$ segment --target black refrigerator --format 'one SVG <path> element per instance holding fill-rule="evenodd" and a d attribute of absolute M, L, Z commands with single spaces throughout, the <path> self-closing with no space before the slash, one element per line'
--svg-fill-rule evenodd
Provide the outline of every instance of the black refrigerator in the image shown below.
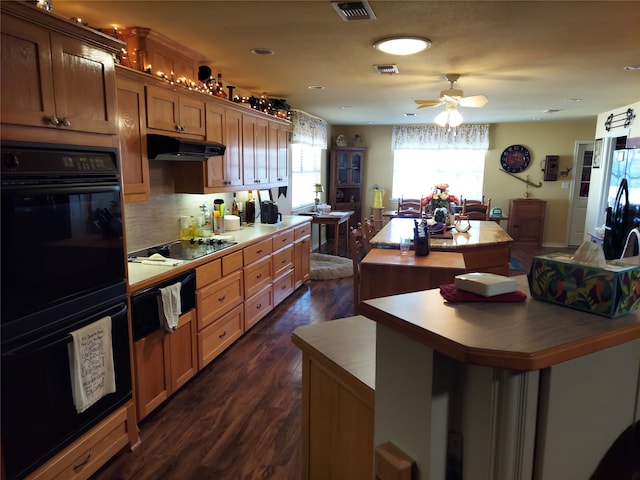
<path fill-rule="evenodd" d="M 611 159 L 611 172 L 608 190 L 608 202 L 606 212 L 605 231 L 603 247 L 606 260 L 620 258 L 623 253 L 629 232 L 633 229 L 640 226 L 640 149 L 626 149 L 626 137 L 620 137 L 616 139 Z M 634 242 L 634 249 L 632 254 L 638 255 L 638 245 Z"/>

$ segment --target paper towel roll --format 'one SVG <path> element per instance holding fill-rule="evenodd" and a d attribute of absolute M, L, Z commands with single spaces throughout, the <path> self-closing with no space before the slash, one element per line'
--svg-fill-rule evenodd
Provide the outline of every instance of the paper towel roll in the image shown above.
<path fill-rule="evenodd" d="M 230 231 L 239 230 L 240 228 L 240 217 L 239 217 L 235 215 L 225 215 L 224 218 L 225 231 Z"/>

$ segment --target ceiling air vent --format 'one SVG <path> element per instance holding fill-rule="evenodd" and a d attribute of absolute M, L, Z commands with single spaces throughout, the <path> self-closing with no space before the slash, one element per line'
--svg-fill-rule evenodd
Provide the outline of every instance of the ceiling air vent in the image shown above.
<path fill-rule="evenodd" d="M 392 65 L 374 65 L 374 68 L 377 73 L 382 74 L 386 74 L 391 75 L 398 74 L 399 72 L 397 65 L 390 64 Z"/>
<path fill-rule="evenodd" d="M 361 20 L 369 20 L 376 19 L 376 17 L 367 1 L 361 1 L 357 2 L 330 2 L 339 15 L 344 21 Z"/>

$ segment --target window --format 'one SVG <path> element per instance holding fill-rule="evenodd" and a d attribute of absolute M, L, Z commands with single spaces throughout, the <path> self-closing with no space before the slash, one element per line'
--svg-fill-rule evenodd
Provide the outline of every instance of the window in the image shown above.
<path fill-rule="evenodd" d="M 449 183 L 449 192 L 459 198 L 482 198 L 482 192 L 485 158 L 486 150 L 395 150 L 394 155 L 394 162 L 392 192 L 392 197 L 420 198 L 429 194 L 437 183 Z"/>
<path fill-rule="evenodd" d="M 314 185 L 321 182 L 321 157 L 322 149 L 319 147 L 314 147 L 304 144 L 292 144 L 292 173 L 291 177 L 292 193 L 292 209 L 299 209 L 304 207 L 313 205 L 316 193 L 314 191 Z"/>

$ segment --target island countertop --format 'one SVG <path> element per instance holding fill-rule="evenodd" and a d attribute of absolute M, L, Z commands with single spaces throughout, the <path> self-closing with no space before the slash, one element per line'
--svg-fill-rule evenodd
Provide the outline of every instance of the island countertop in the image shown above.
<path fill-rule="evenodd" d="M 468 232 L 460 233 L 453 229 L 451 231 L 451 238 L 442 238 L 435 236 L 430 236 L 430 248 L 434 250 L 451 251 L 456 251 L 468 248 L 505 244 L 510 244 L 514 240 L 494 221 L 470 221 L 471 227 Z M 414 218 L 393 218 L 370 240 L 371 246 L 375 248 L 390 248 L 399 249 L 400 239 L 404 237 L 413 237 Z"/>
<path fill-rule="evenodd" d="M 531 298 L 526 276 L 513 277 L 517 282 L 518 288 L 530 297 L 523 303 L 472 302 L 452 304 L 445 302 L 437 289 L 367 300 L 360 304 L 361 314 L 441 353 L 468 364 L 526 371 L 537 370 L 625 343 L 640 338 L 640 313 L 634 313 L 611 319 L 559 306 Z"/>

